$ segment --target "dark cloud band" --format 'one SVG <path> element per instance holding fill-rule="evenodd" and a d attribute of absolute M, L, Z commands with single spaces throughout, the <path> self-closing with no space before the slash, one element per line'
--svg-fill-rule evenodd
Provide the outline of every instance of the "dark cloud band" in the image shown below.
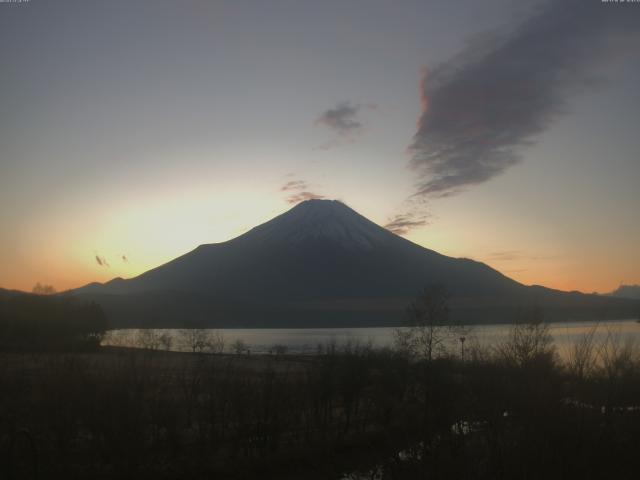
<path fill-rule="evenodd" d="M 555 118 L 566 109 L 567 100 L 574 92 L 595 84 L 591 67 L 614 49 L 613 39 L 638 42 L 638 30 L 625 8 L 618 8 L 595 1 L 566 0 L 546 3 L 518 28 L 508 33 L 486 35 L 477 39 L 456 57 L 423 74 L 421 89 L 423 110 L 409 151 L 412 156 L 410 165 L 418 174 L 417 194 L 432 198 L 453 195 L 469 186 L 485 182 L 499 175 L 520 161 L 522 148 L 533 143 L 537 135 L 546 130 Z"/>

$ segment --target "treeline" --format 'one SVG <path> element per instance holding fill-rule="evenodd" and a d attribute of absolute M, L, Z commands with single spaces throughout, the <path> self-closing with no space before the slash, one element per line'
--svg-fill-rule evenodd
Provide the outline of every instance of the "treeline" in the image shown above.
<path fill-rule="evenodd" d="M 0 295 L 0 349 L 40 351 L 45 350 L 71 351 L 93 349 L 98 348 L 107 328 L 107 320 L 100 306 L 91 302 L 83 302 L 73 298 L 61 296 L 18 293 Z"/>
<path fill-rule="evenodd" d="M 40 355 L 5 354 L 0 365 L 0 434 L 5 471 L 19 478 L 65 478 L 196 478 L 417 479 L 512 479 L 618 479 L 637 478 L 640 465 L 636 447 L 640 432 L 640 362 L 637 351 L 612 339 L 605 345 L 595 345 L 587 340 L 577 345 L 568 365 L 559 361 L 542 326 L 516 329 L 510 341 L 491 349 L 469 348 L 463 362 L 458 356 L 416 357 L 400 351 L 380 350 L 357 344 L 323 346 L 314 357 L 222 355 L 125 350 L 90 354 Z"/>

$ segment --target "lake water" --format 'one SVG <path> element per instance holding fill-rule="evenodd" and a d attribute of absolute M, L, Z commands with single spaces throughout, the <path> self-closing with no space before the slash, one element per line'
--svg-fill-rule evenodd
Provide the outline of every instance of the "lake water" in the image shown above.
<path fill-rule="evenodd" d="M 227 351 L 231 351 L 231 345 L 238 340 L 242 340 L 251 353 L 260 354 L 270 353 L 276 345 L 286 346 L 286 353 L 307 354 L 317 353 L 318 345 L 336 344 L 338 347 L 349 342 L 368 343 L 377 348 L 393 346 L 395 328 L 389 327 L 377 328 L 335 328 L 295 329 L 217 329 L 210 332 L 221 335 L 224 339 Z M 572 345 L 595 329 L 593 338 L 596 345 L 602 345 L 608 338 L 621 346 L 632 342 L 640 347 L 640 323 L 634 320 L 622 320 L 597 323 L 591 322 L 549 323 L 552 338 L 560 356 L 566 358 Z M 474 345 L 487 346 L 495 346 L 507 340 L 512 331 L 513 325 L 487 325 L 465 326 L 465 349 Z M 109 345 L 135 347 L 140 345 L 138 329 L 123 329 L 109 332 L 102 345 Z M 171 350 L 186 350 L 180 329 L 156 329 L 153 333 L 157 335 L 167 334 L 171 339 Z M 457 335 L 450 343 L 449 348 L 456 352 L 460 351 L 460 343 Z"/>

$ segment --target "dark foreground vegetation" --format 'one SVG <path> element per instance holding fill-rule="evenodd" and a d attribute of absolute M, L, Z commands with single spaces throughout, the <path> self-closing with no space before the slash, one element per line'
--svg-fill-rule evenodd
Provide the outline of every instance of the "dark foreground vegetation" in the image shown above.
<path fill-rule="evenodd" d="M 441 356 L 430 359 L 403 351 L 381 351 L 358 345 L 321 347 L 316 356 L 199 354 L 107 348 L 93 353 L 27 353 L 7 352 L 0 354 L 0 465 L 3 478 L 143 478 L 380 479 L 448 478 L 465 479 L 637 479 L 640 471 L 640 367 L 635 350 L 612 341 L 597 347 L 587 339 L 575 348 L 570 362 L 560 364 L 542 326 L 516 328 L 510 342 L 490 350 L 469 348 L 464 359 Z"/>
<path fill-rule="evenodd" d="M 0 291 L 0 349 L 7 350 L 50 351 L 84 351 L 97 349 L 107 329 L 107 320 L 100 306 L 92 302 L 86 302 L 70 297 L 50 295 L 55 291 L 50 291 L 38 284 L 33 290 L 44 290 L 43 294 L 34 294 Z"/>

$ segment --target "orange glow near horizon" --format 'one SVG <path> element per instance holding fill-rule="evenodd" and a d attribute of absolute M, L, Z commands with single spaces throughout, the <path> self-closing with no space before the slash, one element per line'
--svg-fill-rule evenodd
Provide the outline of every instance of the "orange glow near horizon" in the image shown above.
<path fill-rule="evenodd" d="M 28 291 L 38 282 L 52 285 L 59 291 L 76 288 L 91 282 L 104 282 L 116 277 L 131 278 L 192 250 L 201 244 L 222 242 L 235 237 L 283 211 L 284 201 L 276 196 L 268 201 L 258 192 L 221 193 L 213 202 L 204 192 L 194 191 L 190 196 L 184 195 L 177 199 L 171 196 L 161 198 L 147 197 L 132 199 L 112 208 L 109 214 L 96 216 L 91 207 L 76 211 L 66 218 L 64 228 L 60 228 L 60 219 L 43 216 L 34 217 L 24 232 L 20 250 L 5 262 L 0 277 L 0 288 Z M 42 231 L 49 232 L 45 242 L 40 241 Z M 100 265 L 95 257 L 103 258 L 107 264 Z"/>
<path fill-rule="evenodd" d="M 231 239 L 285 211 L 290 208 L 280 196 L 265 196 L 259 192 L 225 193 L 213 201 L 197 190 L 192 195 L 175 198 L 139 198 L 122 203 L 136 206 L 117 205 L 109 215 L 97 219 L 89 209 L 74 213 L 72 221 L 68 219 L 63 228 L 49 218 L 34 219 L 18 252 L 4 263 L 0 287 L 28 291 L 38 282 L 53 285 L 59 292 L 95 281 L 104 282 L 116 277 L 131 278 L 189 252 L 200 244 L 221 242 Z M 605 259 L 596 258 L 590 265 L 580 261 L 583 252 L 559 251 L 554 254 L 538 251 L 531 253 L 519 250 L 489 251 L 494 234 L 491 228 L 474 227 L 474 238 L 470 240 L 465 230 L 447 222 L 440 222 L 409 234 L 409 239 L 425 247 L 453 257 L 467 257 L 483 262 L 515 280 L 528 285 L 533 284 L 564 290 L 610 292 L 622 283 L 633 283 L 634 267 L 622 254 Z M 510 238 L 506 235 L 501 244 L 523 245 L 518 237 Z M 51 232 L 45 243 L 38 241 L 37 231 Z M 103 257 L 108 265 L 99 265 L 95 256 Z M 383 219 L 371 218 L 380 224 Z"/>

